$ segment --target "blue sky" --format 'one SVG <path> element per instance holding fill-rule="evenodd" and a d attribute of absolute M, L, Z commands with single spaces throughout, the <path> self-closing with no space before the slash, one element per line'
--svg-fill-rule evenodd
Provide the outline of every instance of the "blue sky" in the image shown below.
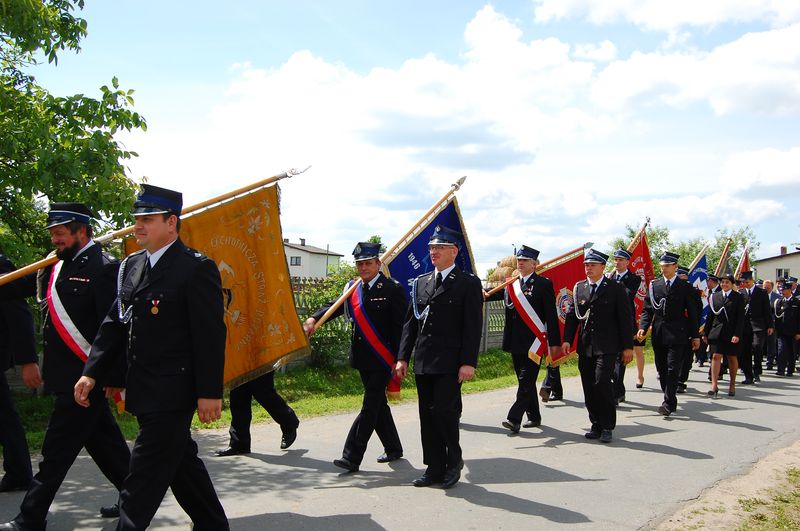
<path fill-rule="evenodd" d="M 182 190 L 189 204 L 293 167 L 312 165 L 311 171 L 282 184 L 283 235 L 348 254 L 356 241 L 378 233 L 391 244 L 462 174 L 469 177 L 458 197 L 481 273 L 521 242 L 538 248 L 544 260 L 589 240 L 602 246 L 649 215 L 655 224 L 670 227 L 673 238 L 712 237 L 717 228 L 751 225 L 762 245 L 757 256 L 776 255 L 780 246 L 800 241 L 800 119 L 800 4 L 794 0 L 672 0 L 543 0 L 483 2 L 256 1 L 209 2 L 89 1 L 82 14 L 90 30 L 79 55 L 62 54 L 58 67 L 42 66 L 35 75 L 53 94 L 98 93 L 98 87 L 118 75 L 122 87 L 136 89 L 136 109 L 148 119 L 148 132 L 120 137 L 141 156 L 130 164 L 132 178 Z"/>

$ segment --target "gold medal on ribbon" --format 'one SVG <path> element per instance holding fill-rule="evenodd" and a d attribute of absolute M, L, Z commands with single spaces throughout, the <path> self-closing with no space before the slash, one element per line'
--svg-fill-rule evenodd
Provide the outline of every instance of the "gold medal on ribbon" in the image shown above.
<path fill-rule="evenodd" d="M 158 305 L 160 301 L 158 300 L 152 300 L 151 314 L 156 315 L 160 312 L 159 311 Z"/>

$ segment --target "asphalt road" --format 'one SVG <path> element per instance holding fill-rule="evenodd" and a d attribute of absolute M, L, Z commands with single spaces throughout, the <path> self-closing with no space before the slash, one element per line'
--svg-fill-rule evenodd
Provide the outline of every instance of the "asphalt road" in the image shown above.
<path fill-rule="evenodd" d="M 416 402 L 398 405 L 392 408 L 405 449 L 405 459 L 386 465 L 374 462 L 383 449 L 374 436 L 360 471 L 347 475 L 330 463 L 338 456 L 355 412 L 301 421 L 298 439 L 290 450 L 279 451 L 280 429 L 272 423 L 253 426 L 253 453 L 247 456 L 204 458 L 234 530 L 296 530 L 461 529 L 550 529 L 570 526 L 588 529 L 648 529 L 722 479 L 746 472 L 760 458 L 800 439 L 800 378 L 786 379 L 767 374 L 759 386 L 739 386 L 735 398 L 708 399 L 705 369 L 693 368 L 688 393 L 680 396 L 678 413 L 666 419 L 654 412 L 662 398 L 652 365 L 647 367 L 645 387 L 638 391 L 633 384 L 634 370 L 628 370 L 628 399 L 619 409 L 614 441 L 608 445 L 583 438 L 589 426 L 578 378 L 564 380 L 566 400 L 542 405 L 543 426 L 512 436 L 501 425 L 516 390 L 512 388 L 465 396 L 461 432 L 465 463 L 461 482 L 451 490 L 412 487 L 410 483 L 423 472 Z M 115 522 L 97 517 L 98 506 L 114 502 L 117 494 L 87 455 L 79 456 L 50 510 L 49 531 L 113 529 Z M 153 522 L 152 529 L 189 529 L 189 520 L 169 493 Z M 194 433 L 204 456 L 227 444 L 227 431 L 219 430 Z M 8 521 L 16 514 L 22 493 L 0 494 L 0 521 Z"/>

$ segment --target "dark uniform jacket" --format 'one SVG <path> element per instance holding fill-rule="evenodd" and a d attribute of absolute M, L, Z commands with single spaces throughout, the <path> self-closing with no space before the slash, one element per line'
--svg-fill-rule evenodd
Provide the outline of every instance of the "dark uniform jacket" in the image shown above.
<path fill-rule="evenodd" d="M 75 258 L 64 262 L 54 285 L 66 311 L 77 328 L 88 343 L 92 342 L 115 297 L 115 285 L 119 262 L 113 257 L 102 251 L 102 247 L 95 243 Z M 67 345 L 60 337 L 54 325 L 46 302 L 42 302 L 43 324 L 43 352 L 42 375 L 45 390 L 54 393 L 72 393 L 75 384 L 83 372 L 84 362 Z M 40 295 L 45 298 L 53 266 L 49 266 L 39 272 L 38 278 Z M 99 384 L 118 386 L 122 385 L 122 374 L 118 365 Z"/>
<path fill-rule="evenodd" d="M 220 277 L 215 261 L 186 246 L 178 238 L 164 253 L 150 272 L 146 273 L 146 253 L 142 251 L 129 256 L 124 265 L 123 280 L 120 298 L 124 308 L 133 307 L 132 318 L 126 326 L 120 322 L 116 303 L 105 319 L 95 340 L 83 374 L 95 378 L 106 372 L 111 364 L 127 351 L 126 409 L 135 414 L 194 409 L 198 398 L 222 398 L 226 329 L 223 318 L 223 302 Z"/>
<path fill-rule="evenodd" d="M 711 307 L 708 315 L 705 330 L 710 343 L 730 343 L 732 336 L 742 338 L 745 330 L 745 304 L 741 293 L 731 290 L 726 299 L 724 292 L 721 290 L 713 294 L 710 301 Z M 720 313 L 715 315 L 715 311 Z"/>
<path fill-rule="evenodd" d="M 403 325 L 408 304 L 404 288 L 398 282 L 379 273 L 373 285 L 366 294 L 362 295 L 362 303 L 366 316 L 385 343 L 389 348 L 390 352 L 396 357 L 399 348 Z M 353 322 L 349 357 L 351 366 L 359 370 L 374 371 L 387 371 L 386 367 Z M 332 303 L 327 303 L 311 316 L 318 321 L 329 308 Z M 345 303 L 332 314 L 331 319 L 344 314 Z M 357 289 L 361 290 L 364 285 L 360 285 Z M 355 317 L 349 316 L 352 322 Z"/>
<path fill-rule="evenodd" d="M 787 300 L 783 298 L 777 299 L 774 304 L 774 310 L 776 330 L 778 334 L 786 336 L 793 336 L 800 333 L 800 300 L 794 296 Z"/>
<path fill-rule="evenodd" d="M 652 335 L 653 339 L 661 344 L 680 345 L 685 344 L 688 338 L 699 338 L 699 314 L 694 288 L 686 281 L 675 276 L 668 295 L 666 291 L 665 281 L 663 277 L 657 279 L 652 282 L 653 296 L 657 305 L 661 305 L 661 301 L 665 298 L 665 305 L 657 309 L 653 306 L 649 292 L 646 294 L 644 306 L 640 319 L 639 329 L 646 331 L 651 325 L 653 329 Z"/>
<path fill-rule="evenodd" d="M 764 289 L 757 286 L 752 287 L 752 294 L 748 294 L 746 290 L 742 291 L 746 307 L 746 315 L 754 332 L 758 332 L 765 331 L 769 328 L 774 328 L 773 310 L 770 305 L 769 296 Z"/>
<path fill-rule="evenodd" d="M 603 277 L 595 290 L 595 294 L 590 297 L 591 288 L 587 280 L 579 281 L 575 288 L 574 297 L 568 299 L 564 333 L 565 341 L 569 341 L 578 331 L 577 351 L 580 356 L 597 356 L 620 353 L 624 350 L 633 348 L 633 322 L 631 318 L 630 300 L 624 285 Z M 576 314 L 575 309 L 575 302 L 581 316 L 589 315 L 581 321 Z"/>
<path fill-rule="evenodd" d="M 633 327 L 635 328 L 637 324 L 635 318 L 636 311 L 634 302 L 640 286 L 642 282 L 642 278 L 634 272 L 629 269 L 627 271 L 619 282 L 625 287 L 631 307 L 631 311 Z M 613 270 L 609 275 L 609 280 L 616 281 L 617 270 Z"/>
<path fill-rule="evenodd" d="M 442 285 L 434 293 L 435 281 L 435 271 L 422 275 L 416 279 L 416 299 L 411 301 L 406 316 L 400 346 L 399 359 L 408 362 L 414 351 L 414 374 L 440 374 L 457 373 L 462 364 L 477 367 L 482 325 L 482 309 L 483 299 L 481 282 L 474 274 L 464 272 L 455 267 L 443 280 Z M 428 305 L 429 311 L 426 319 L 420 321 L 415 317 L 414 304 L 421 313 Z"/>
<path fill-rule="evenodd" d="M 522 292 L 546 327 L 548 346 L 560 346 L 561 342 L 559 322 L 555 304 L 555 295 L 551 279 L 533 273 L 522 286 Z M 520 315 L 518 309 L 508 306 L 512 303 L 507 292 L 514 287 L 510 286 L 498 292 L 486 300 L 504 300 L 506 304 L 502 347 L 504 351 L 526 356 L 534 340 L 535 336 Z"/>
<path fill-rule="evenodd" d="M 4 371 L 15 365 L 20 365 L 38 362 L 35 346 L 33 321 L 31 312 L 25 300 L 21 298 L 8 298 L 4 294 L 0 303 L 0 371 Z M 12 263 L 4 255 L 0 255 L 0 275 L 10 272 L 15 269 Z"/>

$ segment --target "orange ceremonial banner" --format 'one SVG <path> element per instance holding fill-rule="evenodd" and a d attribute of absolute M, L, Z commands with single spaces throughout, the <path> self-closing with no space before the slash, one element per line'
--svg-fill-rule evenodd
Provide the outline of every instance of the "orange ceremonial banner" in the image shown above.
<path fill-rule="evenodd" d="M 310 349 L 296 310 L 283 244 L 279 213 L 279 192 L 276 184 L 220 204 L 183 219 L 179 236 L 185 244 L 202 252 L 214 260 L 220 272 L 224 298 L 227 335 L 224 381 L 227 387 L 233 388 L 268 372 L 291 359 L 306 355 Z M 126 252 L 136 251 L 135 239 L 126 240 Z"/>

